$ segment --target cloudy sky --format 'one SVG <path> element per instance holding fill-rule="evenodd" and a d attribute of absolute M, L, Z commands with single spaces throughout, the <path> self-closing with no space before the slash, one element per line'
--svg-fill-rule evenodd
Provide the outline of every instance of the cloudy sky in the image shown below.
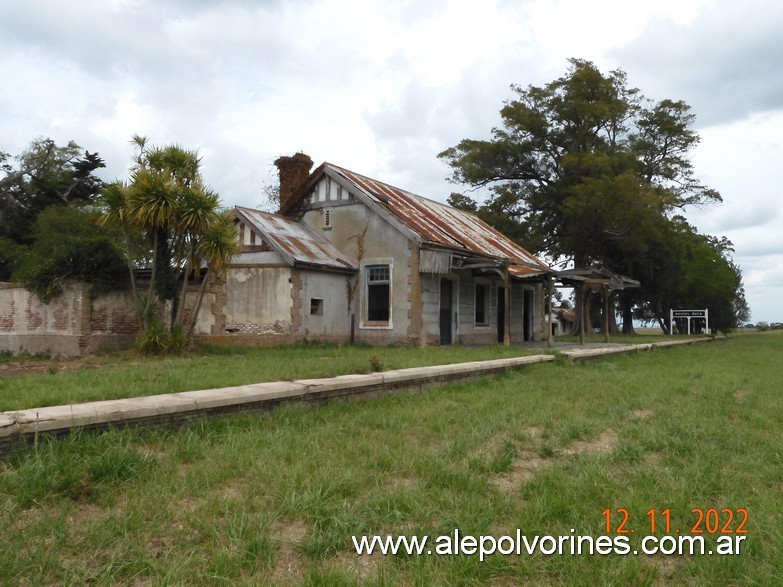
<path fill-rule="evenodd" d="M 106 159 L 103 179 L 125 178 L 132 151 L 128 140 L 133 133 L 145 135 L 156 145 L 175 143 L 200 150 L 207 182 L 221 194 L 226 205 L 258 206 L 264 201 L 262 186 L 276 182 L 273 161 L 278 155 L 304 151 L 317 163 L 328 161 L 442 202 L 455 187 L 444 180 L 450 171 L 435 155 L 463 138 L 487 138 L 504 100 L 511 98 L 510 84 L 541 85 L 565 74 L 569 56 L 591 60 L 604 71 L 619 68 L 627 72 L 630 83 L 652 99 L 683 99 L 693 107 L 702 141 L 693 158 L 697 175 L 725 198 L 722 206 L 688 214 L 702 232 L 729 237 L 736 246 L 735 260 L 741 265 L 753 320 L 783 321 L 783 237 L 783 195 L 778 177 L 783 160 L 783 3 L 778 0 L 589 0 L 143 0 L 0 0 L 0 151 L 18 154 L 36 137 L 51 137 L 60 144 L 72 140 Z"/>

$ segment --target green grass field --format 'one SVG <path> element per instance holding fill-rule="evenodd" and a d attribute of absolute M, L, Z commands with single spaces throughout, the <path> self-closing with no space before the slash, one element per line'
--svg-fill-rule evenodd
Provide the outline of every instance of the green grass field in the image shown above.
<path fill-rule="evenodd" d="M 131 351 L 81 359 L 46 359 L 6 357 L 0 369 L 0 412 L 36 407 L 215 388 L 271 381 L 326 377 L 346 374 L 500 358 L 543 353 L 547 349 L 527 349 L 494 345 L 481 348 L 441 347 L 420 348 L 322 345 L 311 344 L 266 349 L 252 348 L 204 348 L 191 356 L 171 357 L 147 357 Z"/>
<path fill-rule="evenodd" d="M 783 360 L 783 332 L 769 332 L 573 365 L 563 362 L 536 365 L 499 377 L 445 386 L 422 393 L 402 393 L 373 400 L 338 402 L 309 409 L 293 406 L 262 415 L 236 415 L 175 429 L 77 434 L 63 440 L 44 441 L 0 465 L 0 584 L 406 585 L 668 585 L 774 585 L 783 583 L 783 527 L 781 510 L 783 482 Z M 688 535 L 696 522 L 694 508 L 722 515 L 716 531 L 738 530 L 743 508 L 748 512 L 740 555 L 490 555 L 482 562 L 477 555 L 356 555 L 352 535 L 448 535 L 456 529 L 463 535 L 578 535 L 598 537 L 607 533 L 605 510 L 610 510 L 612 536 L 627 509 L 626 536 L 634 548 L 650 533 L 650 509 L 655 511 L 660 538 L 666 509 L 672 526 Z M 706 543 L 713 549 L 721 534 L 706 532 Z M 147 370 L 158 370 L 158 362 L 150 359 Z M 696 527 L 709 531 L 710 519 Z M 234 368 L 229 355 L 226 376 Z"/>

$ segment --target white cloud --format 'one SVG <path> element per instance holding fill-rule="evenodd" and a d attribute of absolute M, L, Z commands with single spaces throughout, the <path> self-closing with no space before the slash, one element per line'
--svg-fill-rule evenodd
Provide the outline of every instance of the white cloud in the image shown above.
<path fill-rule="evenodd" d="M 454 187 L 443 181 L 449 171 L 435 154 L 465 138 L 486 138 L 499 120 L 499 111 L 512 83 L 541 85 L 565 73 L 568 57 L 591 59 L 604 70 L 619 68 L 650 98 L 683 98 L 694 107 L 703 140 L 693 159 L 698 176 L 724 195 L 725 205 L 689 215 L 702 230 L 728 236 L 737 246 L 736 258 L 743 266 L 752 309 L 770 320 L 783 319 L 772 299 L 783 297 L 782 245 L 776 235 L 783 203 L 775 173 L 781 159 L 779 136 L 783 136 L 783 81 L 776 58 L 782 51 L 783 4 L 762 0 L 734 3 L 723 0 L 666 0 L 634 2 L 615 0 L 486 0 L 381 1 L 327 0 L 300 1 L 214 0 L 85 0 L 77 3 L 39 0 L 0 4 L 0 60 L 5 82 L 0 88 L 0 150 L 17 154 L 37 136 L 50 136 L 62 144 L 71 139 L 106 159 L 105 179 L 124 176 L 131 158 L 130 134 L 145 134 L 156 144 L 175 142 L 201 150 L 206 180 L 223 195 L 226 204 L 259 205 L 262 185 L 274 180 L 273 159 L 303 149 L 317 162 L 329 161 L 442 201 Z"/>

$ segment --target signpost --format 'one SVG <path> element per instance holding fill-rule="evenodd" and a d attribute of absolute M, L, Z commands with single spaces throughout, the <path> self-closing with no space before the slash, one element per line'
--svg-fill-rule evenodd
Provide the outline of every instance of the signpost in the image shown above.
<path fill-rule="evenodd" d="M 691 335 L 691 319 L 705 319 L 705 333 L 709 334 L 709 318 L 708 320 L 709 313 L 708 309 L 698 310 L 678 310 L 670 309 L 670 335 L 673 334 L 673 322 L 675 318 L 687 318 L 687 334 Z"/>

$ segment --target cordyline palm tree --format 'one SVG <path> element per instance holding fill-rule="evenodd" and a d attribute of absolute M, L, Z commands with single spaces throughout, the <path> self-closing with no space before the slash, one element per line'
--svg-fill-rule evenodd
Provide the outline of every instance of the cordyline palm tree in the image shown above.
<path fill-rule="evenodd" d="M 117 222 L 123 229 L 134 302 L 142 329 L 146 330 L 155 322 L 154 311 L 160 301 L 172 300 L 174 310 L 170 327 L 179 324 L 190 334 L 195 325 L 211 270 L 223 268 L 237 251 L 238 241 L 229 218 L 219 210 L 219 195 L 204 186 L 200 172 L 201 160 L 197 153 L 175 145 L 159 148 L 150 148 L 145 137 L 133 136 L 133 142 L 138 150 L 129 182 L 108 184 L 103 191 L 104 222 Z M 137 286 L 135 270 L 147 266 L 144 260 L 133 254 L 131 243 L 134 232 L 146 235 L 149 250 L 151 275 L 146 294 L 142 295 Z M 186 297 L 191 277 L 200 275 L 202 268 L 206 269 L 189 324 L 183 325 Z M 177 293 L 176 282 L 182 278 L 182 284 Z"/>

